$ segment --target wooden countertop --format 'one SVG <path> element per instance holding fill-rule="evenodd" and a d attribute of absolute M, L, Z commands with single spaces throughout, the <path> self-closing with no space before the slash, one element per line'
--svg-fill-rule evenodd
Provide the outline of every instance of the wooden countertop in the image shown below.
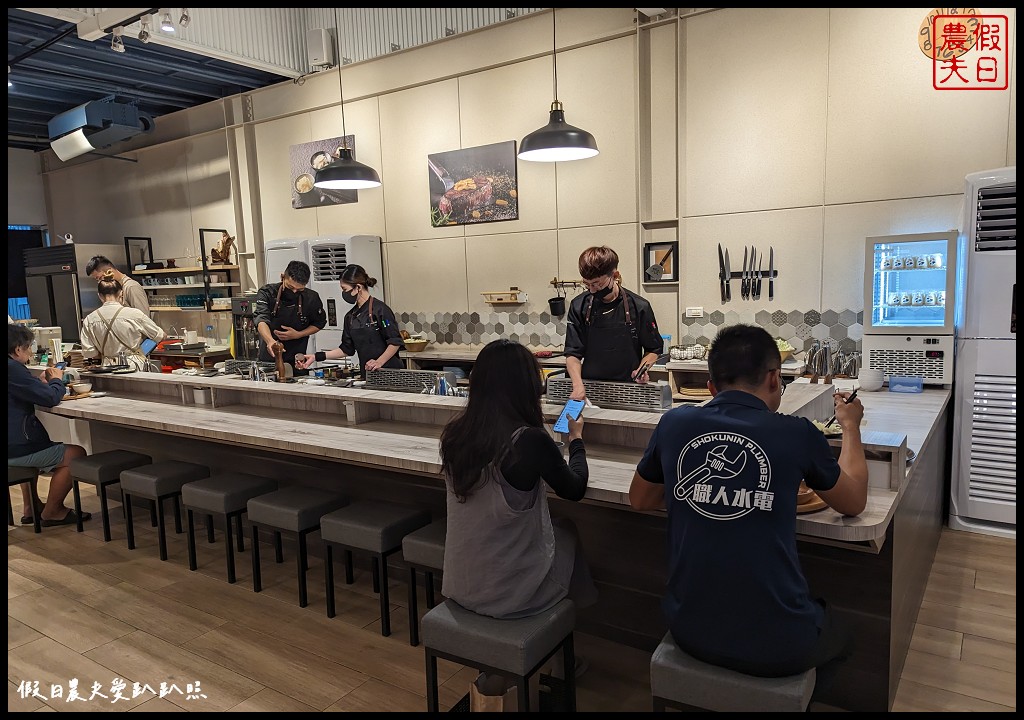
<path fill-rule="evenodd" d="M 455 362 L 470 362 L 475 360 L 484 345 L 438 345 L 431 343 L 423 351 L 413 352 L 405 350 L 400 351 L 400 357 L 404 360 L 416 361 L 421 360 L 445 360 Z M 551 367 L 556 366 L 565 367 L 565 356 L 557 356 L 549 358 L 537 358 L 539 363 L 543 366 Z"/>
<path fill-rule="evenodd" d="M 100 376 L 117 382 L 104 383 L 108 396 L 70 401 L 45 411 L 65 417 L 135 427 L 173 435 L 190 436 L 238 446 L 276 450 L 435 477 L 440 481 L 440 461 L 437 450 L 441 426 L 381 420 L 354 425 L 347 421 L 344 413 L 307 412 L 296 418 L 295 410 L 245 405 L 232 405 L 221 408 L 180 404 L 171 399 L 137 398 L 137 382 L 219 387 L 252 391 L 333 396 L 339 400 L 364 398 L 373 402 L 409 405 L 462 406 L 464 399 L 381 391 L 249 382 L 230 378 L 165 375 L 138 373 L 120 376 Z M 923 446 L 950 399 L 950 390 L 929 390 L 917 395 L 866 393 L 860 396 L 865 406 L 869 430 L 908 434 L 908 445 L 916 451 Z M 797 517 L 798 534 L 847 542 L 875 541 L 883 537 L 902 491 L 869 488 L 868 508 L 857 518 L 843 517 L 829 508 Z M 588 444 L 590 481 L 586 500 L 628 508 L 628 488 L 642 449 Z M 660 419 L 660 414 L 612 410 L 592 410 L 587 413 L 587 423 L 628 424 L 648 429 Z M 559 408 L 546 406 L 546 416 L 553 418 Z"/>

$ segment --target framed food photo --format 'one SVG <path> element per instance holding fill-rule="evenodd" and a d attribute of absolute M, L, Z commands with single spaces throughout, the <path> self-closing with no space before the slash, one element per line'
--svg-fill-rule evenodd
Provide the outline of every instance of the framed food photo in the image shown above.
<path fill-rule="evenodd" d="M 653 242 L 644 244 L 643 261 L 643 282 L 647 283 L 660 282 L 677 282 L 679 278 L 679 265 L 678 240 L 669 242 Z"/>
<path fill-rule="evenodd" d="M 427 155 L 427 178 L 430 195 L 430 219 L 432 227 L 514 220 L 518 219 L 518 200 L 516 154 L 516 141 L 508 141 L 488 145 Z"/>
<path fill-rule="evenodd" d="M 355 152 L 355 142 L 353 134 L 348 136 L 331 138 L 289 146 L 289 154 L 291 189 L 291 205 L 293 209 L 299 209 L 353 203 L 358 202 L 358 190 L 330 190 L 314 188 L 315 173 L 340 156 L 341 148 L 347 146 Z"/>

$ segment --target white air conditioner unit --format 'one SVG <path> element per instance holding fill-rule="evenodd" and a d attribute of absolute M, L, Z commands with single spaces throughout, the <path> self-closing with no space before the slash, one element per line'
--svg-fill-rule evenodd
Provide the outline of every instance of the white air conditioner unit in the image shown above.
<path fill-rule="evenodd" d="M 340 281 L 341 275 L 349 264 L 361 265 L 369 276 L 377 279 L 378 283 L 371 291 L 374 297 L 386 301 L 383 279 L 383 268 L 381 238 L 377 236 L 363 235 L 337 235 L 308 239 L 308 249 L 312 274 L 309 286 L 319 294 L 327 314 L 327 326 L 313 336 L 316 351 L 334 349 L 340 346 L 345 315 L 352 307 L 341 299 Z"/>

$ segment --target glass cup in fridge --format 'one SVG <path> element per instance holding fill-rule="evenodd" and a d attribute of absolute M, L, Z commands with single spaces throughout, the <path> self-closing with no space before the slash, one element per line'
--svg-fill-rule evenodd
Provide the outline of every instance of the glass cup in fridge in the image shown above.
<path fill-rule="evenodd" d="M 893 270 L 893 257 L 890 255 L 883 255 L 880 261 L 880 269 L 884 271 Z"/>
<path fill-rule="evenodd" d="M 924 297 L 924 293 L 921 291 L 917 291 L 912 294 L 912 306 L 922 306 L 925 304 Z"/>
<path fill-rule="evenodd" d="M 929 306 L 934 306 L 936 303 L 936 292 L 926 292 L 924 295 L 924 305 Z"/>
<path fill-rule="evenodd" d="M 897 306 L 901 305 L 901 293 L 897 292 L 890 292 L 887 297 L 887 304 L 891 306 Z"/>
<path fill-rule="evenodd" d="M 913 300 L 911 292 L 902 292 L 900 296 L 900 305 L 908 306 L 913 304 Z"/>
<path fill-rule="evenodd" d="M 946 297 L 946 291 L 936 291 L 936 305 L 943 306 L 945 305 Z"/>
<path fill-rule="evenodd" d="M 900 256 L 894 256 L 892 259 L 892 270 L 903 270 L 905 265 L 905 259 Z"/>
<path fill-rule="evenodd" d="M 944 267 L 944 258 L 942 253 L 934 253 L 927 256 L 927 267 L 931 269 L 936 269 Z"/>
<path fill-rule="evenodd" d="M 929 256 L 923 254 L 915 257 L 915 269 L 927 269 Z"/>

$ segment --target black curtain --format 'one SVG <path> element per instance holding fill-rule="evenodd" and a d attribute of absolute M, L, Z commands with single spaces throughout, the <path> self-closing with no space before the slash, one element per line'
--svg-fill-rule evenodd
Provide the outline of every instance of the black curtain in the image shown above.
<path fill-rule="evenodd" d="M 8 298 L 14 298 L 27 297 L 27 290 L 25 272 L 25 265 L 23 251 L 29 248 L 44 247 L 44 233 L 40 228 L 22 229 L 8 229 Z"/>

